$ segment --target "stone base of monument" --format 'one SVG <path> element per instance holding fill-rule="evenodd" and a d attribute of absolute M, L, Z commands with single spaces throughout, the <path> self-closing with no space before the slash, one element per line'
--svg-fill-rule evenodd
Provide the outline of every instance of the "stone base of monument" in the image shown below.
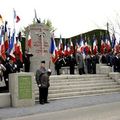
<path fill-rule="evenodd" d="M 0 93 L 0 108 L 6 107 L 10 107 L 10 102 L 11 104 L 10 99 L 10 93 Z"/>
<path fill-rule="evenodd" d="M 14 73 L 9 75 L 9 89 L 11 96 L 11 103 L 12 107 L 20 107 L 31 106 L 35 104 L 34 88 L 34 75 L 33 73 L 29 73 L 22 72 L 18 73 Z"/>
<path fill-rule="evenodd" d="M 100 66 L 99 70 L 100 74 L 109 74 L 109 72 L 112 72 L 112 67 L 108 66 Z"/>
<path fill-rule="evenodd" d="M 61 67 L 60 72 L 60 74 L 70 74 L 70 67 Z M 78 67 L 76 66 L 75 65 L 74 74 L 78 74 Z"/>
<path fill-rule="evenodd" d="M 106 66 L 106 64 L 103 64 L 99 63 L 101 64 L 96 64 L 96 74 L 100 74 L 101 72 L 101 68 L 100 70 L 101 66 Z"/>
<path fill-rule="evenodd" d="M 71 67 L 61 67 L 60 72 L 60 74 L 70 74 L 70 70 L 69 72 L 70 68 Z"/>
<path fill-rule="evenodd" d="M 111 72 L 110 71 L 109 76 L 120 84 L 120 73 L 118 72 Z"/>

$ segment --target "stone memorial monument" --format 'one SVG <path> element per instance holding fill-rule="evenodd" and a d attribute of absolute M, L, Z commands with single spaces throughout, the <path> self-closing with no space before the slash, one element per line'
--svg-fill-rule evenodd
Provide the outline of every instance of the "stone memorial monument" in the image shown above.
<path fill-rule="evenodd" d="M 31 62 L 30 71 L 32 72 L 36 72 L 37 68 L 38 70 L 40 66 L 40 62 L 43 60 L 47 61 L 46 62 L 46 67 L 48 70 L 49 66 L 52 70 L 52 73 L 54 73 L 54 65 L 51 63 L 49 50 L 50 46 L 51 36 L 49 29 L 45 24 L 41 23 L 35 23 L 37 24 L 30 25 L 29 28 L 32 41 L 32 48 L 28 50 L 33 54 L 33 57 L 31 57 Z"/>

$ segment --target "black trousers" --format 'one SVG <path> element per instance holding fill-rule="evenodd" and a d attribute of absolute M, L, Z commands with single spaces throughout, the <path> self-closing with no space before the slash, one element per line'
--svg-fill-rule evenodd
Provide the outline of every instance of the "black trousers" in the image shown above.
<path fill-rule="evenodd" d="M 46 103 L 48 98 L 48 88 L 45 88 L 39 87 L 39 102 L 42 103 Z"/>
<path fill-rule="evenodd" d="M 70 74 L 74 74 L 74 66 L 70 66 Z"/>
<path fill-rule="evenodd" d="M 84 69 L 85 68 L 79 68 L 79 73 L 80 75 L 85 74 Z"/>

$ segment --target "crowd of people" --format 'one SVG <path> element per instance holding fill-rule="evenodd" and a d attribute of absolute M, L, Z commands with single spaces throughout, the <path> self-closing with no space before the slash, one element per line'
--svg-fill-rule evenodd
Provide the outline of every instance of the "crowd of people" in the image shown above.
<path fill-rule="evenodd" d="M 28 53 L 28 51 L 25 51 L 25 55 L 23 57 L 23 61 L 21 61 L 19 55 L 17 54 L 15 54 L 15 59 L 12 58 L 14 57 L 8 56 L 7 56 L 6 60 L 2 60 L 4 59 L 0 58 L 0 80 L 3 81 L 4 81 L 5 85 L 5 86 L 0 87 L 0 92 L 8 92 L 9 90 L 9 74 L 12 73 L 20 72 L 22 71 L 29 72 L 30 68 L 30 57 L 34 55 Z"/>
<path fill-rule="evenodd" d="M 113 67 L 113 71 L 116 72 L 120 72 L 120 53 L 116 53 L 113 51 L 108 52 L 104 52 L 104 54 L 99 53 L 93 54 L 90 52 L 89 51 L 86 55 L 81 52 L 78 49 L 76 53 L 76 54 L 65 57 L 63 56 L 58 59 L 55 63 L 55 68 L 57 75 L 58 75 L 62 74 L 60 72 L 61 67 L 68 66 L 70 67 L 70 74 L 74 74 L 75 66 L 79 67 L 78 68 L 78 72 L 80 75 L 83 74 L 96 74 L 96 64 L 102 63 L 107 65 Z"/>

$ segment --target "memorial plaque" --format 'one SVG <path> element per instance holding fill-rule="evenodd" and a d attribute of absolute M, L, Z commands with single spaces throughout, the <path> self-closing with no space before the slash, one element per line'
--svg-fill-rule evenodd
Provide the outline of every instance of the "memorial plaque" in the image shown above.
<path fill-rule="evenodd" d="M 31 76 L 18 76 L 18 95 L 19 99 L 31 99 L 32 97 L 32 80 Z"/>

